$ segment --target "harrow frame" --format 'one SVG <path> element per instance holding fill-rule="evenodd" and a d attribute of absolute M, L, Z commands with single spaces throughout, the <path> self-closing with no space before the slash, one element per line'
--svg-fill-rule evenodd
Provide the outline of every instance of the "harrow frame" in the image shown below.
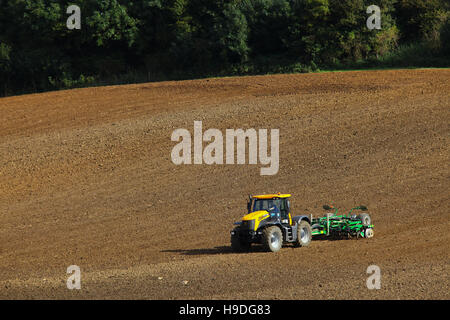
<path fill-rule="evenodd" d="M 351 238 L 355 237 L 358 238 L 362 237 L 369 238 L 373 236 L 373 232 L 374 224 L 365 224 L 357 215 L 351 213 L 355 210 L 367 211 L 367 207 L 363 206 L 358 206 L 353 208 L 346 214 L 339 214 L 337 208 L 331 207 L 325 204 L 324 209 L 329 210 L 334 209 L 334 213 L 328 213 L 323 217 L 315 218 L 311 217 L 312 233 L 313 236 L 325 236 L 335 238 Z"/>

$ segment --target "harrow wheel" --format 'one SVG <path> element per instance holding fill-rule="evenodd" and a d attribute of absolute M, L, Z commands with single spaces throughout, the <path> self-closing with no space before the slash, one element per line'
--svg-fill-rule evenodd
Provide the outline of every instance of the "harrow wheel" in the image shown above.
<path fill-rule="evenodd" d="M 371 219 L 370 215 L 366 213 L 363 213 L 358 216 L 358 217 L 360 221 L 361 221 L 364 226 L 368 226 L 371 225 Z"/>
<path fill-rule="evenodd" d="M 366 229 L 364 233 L 365 237 L 368 238 L 372 238 L 374 236 L 374 232 L 373 229 Z"/>

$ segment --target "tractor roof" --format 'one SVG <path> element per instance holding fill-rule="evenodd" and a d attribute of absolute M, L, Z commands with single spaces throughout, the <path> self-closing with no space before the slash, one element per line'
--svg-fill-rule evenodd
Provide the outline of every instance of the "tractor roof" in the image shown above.
<path fill-rule="evenodd" d="M 276 193 L 278 194 L 274 194 L 256 195 L 252 196 L 252 198 L 259 199 L 265 199 L 282 198 L 287 198 L 291 197 L 291 194 L 284 194 Z"/>

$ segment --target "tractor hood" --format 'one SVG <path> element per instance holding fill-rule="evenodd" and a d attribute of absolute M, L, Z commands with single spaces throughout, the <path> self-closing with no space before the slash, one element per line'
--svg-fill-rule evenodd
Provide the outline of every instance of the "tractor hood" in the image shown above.
<path fill-rule="evenodd" d="M 269 216 L 269 212 L 265 210 L 260 210 L 262 211 L 256 211 L 246 215 L 241 219 L 244 221 L 248 221 L 258 219 L 258 220 L 262 220 L 262 217 L 267 216 L 265 215 Z"/>

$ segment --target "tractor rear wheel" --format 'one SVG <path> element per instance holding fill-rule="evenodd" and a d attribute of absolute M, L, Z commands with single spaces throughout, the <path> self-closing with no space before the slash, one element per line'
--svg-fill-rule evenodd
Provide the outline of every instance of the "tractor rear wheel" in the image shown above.
<path fill-rule="evenodd" d="M 305 247 L 309 245 L 312 239 L 312 233 L 311 226 L 307 221 L 303 220 L 298 223 L 297 232 L 297 240 L 296 245 L 300 247 Z"/>
<path fill-rule="evenodd" d="M 265 229 L 264 230 L 262 234 L 262 243 L 265 249 L 268 251 L 276 252 L 280 250 L 282 246 L 283 240 L 283 236 L 280 228 L 276 226 L 272 226 Z"/>
<path fill-rule="evenodd" d="M 358 217 L 360 221 L 361 221 L 364 226 L 368 226 L 371 225 L 371 219 L 370 215 L 366 213 L 363 213 L 358 216 Z"/>
<path fill-rule="evenodd" d="M 235 227 L 234 234 L 231 235 L 231 247 L 234 252 L 244 252 L 249 251 L 250 247 L 251 247 L 251 243 L 239 237 L 239 229 Z"/>

